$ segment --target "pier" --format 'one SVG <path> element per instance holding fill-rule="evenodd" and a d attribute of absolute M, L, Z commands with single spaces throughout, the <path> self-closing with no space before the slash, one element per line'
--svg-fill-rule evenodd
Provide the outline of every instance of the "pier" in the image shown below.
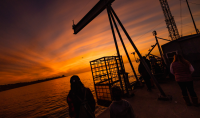
<path fill-rule="evenodd" d="M 149 92 L 148 92 L 146 87 L 140 88 L 134 90 L 135 96 L 128 98 L 123 98 L 130 102 L 133 108 L 136 118 L 199 118 L 200 114 L 200 107 L 191 106 L 187 106 L 184 102 L 183 98 L 182 97 L 181 91 L 178 85 L 175 80 L 168 78 L 167 78 L 160 82 L 160 86 L 165 90 L 166 94 L 168 94 L 172 95 L 172 101 L 163 101 L 157 100 L 157 97 L 159 93 L 159 90 L 156 88 L 151 90 L 153 91 Z M 198 78 L 194 78 L 194 88 L 198 97 L 200 94 L 200 79 Z M 102 112 L 102 113 L 97 116 L 97 118 L 110 118 L 109 107 Z"/>

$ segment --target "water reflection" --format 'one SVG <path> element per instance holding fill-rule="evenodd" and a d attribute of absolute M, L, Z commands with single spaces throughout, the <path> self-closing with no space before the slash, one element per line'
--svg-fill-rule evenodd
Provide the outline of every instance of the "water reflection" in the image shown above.
<path fill-rule="evenodd" d="M 53 80 L 40 83 L 22 87 L 5 91 L 1 92 L 0 93 L 1 98 L 0 101 L 0 116 L 3 118 L 14 118 L 12 117 L 19 118 L 31 118 L 40 117 L 44 116 L 52 118 L 55 117 L 57 118 L 62 117 L 68 117 L 68 110 L 66 100 L 67 95 L 70 89 L 70 76 L 67 77 L 65 77 Z M 89 70 L 89 72 L 82 73 L 80 74 L 76 74 L 78 75 L 85 86 L 86 87 L 90 88 L 96 100 L 96 97 L 94 89 L 94 85 L 92 75 L 92 74 Z M 130 73 L 130 75 L 133 75 L 133 73 L 129 64 L 125 64 L 126 71 Z M 99 111 L 100 107 L 95 111 L 101 112 Z M 136 71 L 137 73 L 137 67 L 136 69 L 135 67 Z M 129 80 L 131 81 L 135 80 L 133 79 L 134 80 Z M 95 113 L 98 114 L 97 112 Z"/>

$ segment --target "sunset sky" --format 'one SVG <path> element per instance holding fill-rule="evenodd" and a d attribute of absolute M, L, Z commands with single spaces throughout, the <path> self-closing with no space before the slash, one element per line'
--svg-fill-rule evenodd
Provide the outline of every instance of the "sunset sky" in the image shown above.
<path fill-rule="evenodd" d="M 105 10 L 76 35 L 73 34 L 72 25 L 74 20 L 75 24 L 79 22 L 81 19 L 99 0 L 1 0 L 0 3 L 0 78 L 0 85 L 5 84 L 28 81 L 31 81 L 64 74 L 67 76 L 87 71 L 90 71 L 90 66 L 89 61 L 105 56 L 111 56 L 116 55 L 116 51 L 107 13 Z M 168 33 L 163 12 L 161 8 L 159 0 L 115 0 L 112 5 L 113 8 L 124 25 L 130 36 L 142 55 L 146 54 L 151 45 L 155 44 L 155 39 L 151 32 L 156 30 L 159 37 L 169 39 Z M 188 10 L 186 2 L 182 1 L 180 5 L 180 0 L 167 0 L 179 31 L 179 34 L 184 36 L 194 34 L 195 30 Z M 200 29 L 200 0 L 188 0 L 198 29 Z M 134 50 L 123 33 L 122 35 L 125 43 L 128 50 L 129 54 L 134 51 Z M 118 40 L 121 55 L 123 56 L 124 62 L 128 62 L 121 44 Z M 158 55 L 158 51 L 156 47 L 152 54 Z M 182 10 L 182 21 L 180 15 L 180 6 Z M 160 40 L 161 45 L 168 42 Z M 134 59 L 133 55 L 129 56 L 133 61 Z"/>

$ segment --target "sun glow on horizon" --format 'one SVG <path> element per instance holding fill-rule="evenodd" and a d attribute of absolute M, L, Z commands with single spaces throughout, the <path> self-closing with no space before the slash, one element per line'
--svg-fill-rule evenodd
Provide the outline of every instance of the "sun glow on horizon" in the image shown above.
<path fill-rule="evenodd" d="M 106 10 L 105 10 L 76 35 L 73 34 L 72 25 L 72 19 L 74 19 L 76 24 L 98 1 L 98 0 L 89 1 L 91 0 L 83 1 L 79 0 L 73 1 L 56 1 L 50 0 L 49 2 L 25 1 L 22 3 L 5 1 L 5 7 L 0 7 L 2 13 L 2 17 L 0 20 L 0 33 L 1 37 L 0 42 L 0 85 L 4 84 L 36 80 L 59 75 L 64 75 L 68 76 L 86 71 L 90 71 L 90 64 L 89 62 L 98 58 L 106 56 L 116 56 L 116 50 Z M 141 53 L 143 55 L 147 54 L 149 48 L 156 43 L 152 31 L 156 30 L 159 37 L 169 39 L 168 32 L 162 10 L 160 5 L 159 0 L 148 0 L 144 1 L 136 0 L 132 1 L 124 0 L 126 1 L 119 0 L 112 3 L 113 8 L 122 22 L 135 44 Z M 180 35 L 190 35 L 195 32 L 187 7 L 184 3 L 182 7 L 182 16 L 186 16 L 181 18 L 180 17 L 180 1 L 168 0 L 169 5 L 176 22 Z M 121 32 L 121 34 L 129 54 L 132 61 L 134 61 L 134 57 L 131 53 L 135 51 L 123 32 Z M 200 12 L 198 5 L 191 4 L 192 12 L 193 12 L 197 27 L 200 28 L 200 18 L 198 15 Z M 124 63 L 128 62 L 127 58 L 120 41 L 116 32 L 116 35 L 120 52 L 123 57 Z M 152 54 L 159 55 L 157 48 L 156 47 Z M 160 45 L 167 43 L 167 42 L 159 39 Z M 191 0 L 192 1 L 197 2 L 199 1 Z M 84 6 L 88 6 L 85 9 Z M 138 58 L 136 53 L 136 58 Z"/>

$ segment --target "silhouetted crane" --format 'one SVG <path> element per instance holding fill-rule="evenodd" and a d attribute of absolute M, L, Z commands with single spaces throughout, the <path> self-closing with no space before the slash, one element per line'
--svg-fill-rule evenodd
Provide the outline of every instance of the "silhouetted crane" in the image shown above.
<path fill-rule="evenodd" d="M 163 11 L 165 17 L 165 21 L 169 32 L 169 36 L 171 37 L 171 40 L 175 40 L 179 38 L 180 38 L 180 36 L 175 22 L 174 18 L 171 13 L 167 0 L 159 0 Z"/>

